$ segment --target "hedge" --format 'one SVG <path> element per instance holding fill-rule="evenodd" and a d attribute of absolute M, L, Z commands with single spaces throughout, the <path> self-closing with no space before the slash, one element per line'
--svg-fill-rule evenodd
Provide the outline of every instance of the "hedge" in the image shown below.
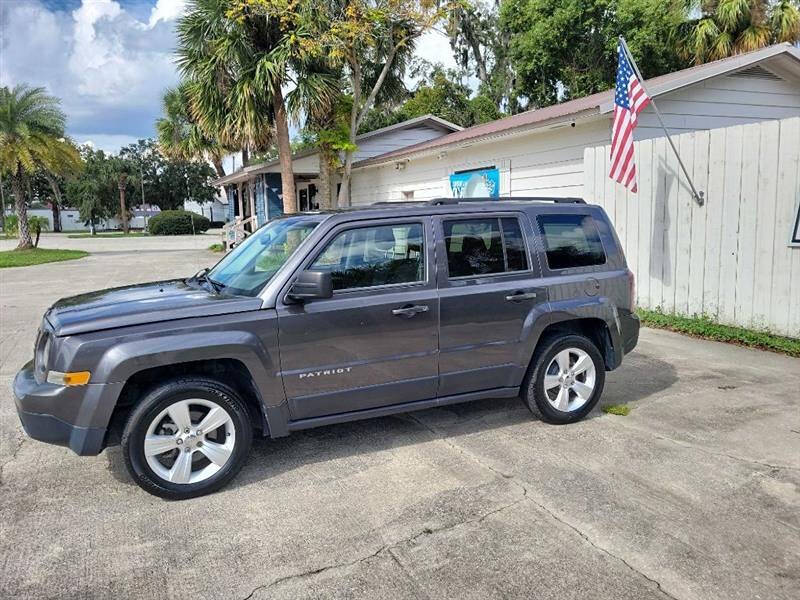
<path fill-rule="evenodd" d="M 169 210 L 162 211 L 157 215 L 151 218 L 148 223 L 148 231 L 154 235 L 181 235 L 197 233 L 202 233 L 208 230 L 211 224 L 208 218 L 186 210 Z"/>

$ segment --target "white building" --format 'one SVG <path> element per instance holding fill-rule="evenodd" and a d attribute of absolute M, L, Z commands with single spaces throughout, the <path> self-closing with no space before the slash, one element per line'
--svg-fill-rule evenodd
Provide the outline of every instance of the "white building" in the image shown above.
<path fill-rule="evenodd" d="M 610 143 L 613 114 L 613 89 L 594 95 L 505 118 L 363 160 L 354 165 L 351 193 L 352 205 L 381 201 L 422 200 L 465 192 L 470 195 L 582 197 L 584 192 L 583 156 L 586 148 Z M 646 87 L 657 102 L 670 132 L 675 134 L 791 117 L 800 115 L 800 50 L 788 44 L 780 44 L 754 52 L 714 62 L 647 80 Z M 664 136 L 651 106 L 640 115 L 635 140 Z M 475 193 L 463 188 L 463 181 L 471 175 L 497 187 L 487 194 L 485 182 Z"/>

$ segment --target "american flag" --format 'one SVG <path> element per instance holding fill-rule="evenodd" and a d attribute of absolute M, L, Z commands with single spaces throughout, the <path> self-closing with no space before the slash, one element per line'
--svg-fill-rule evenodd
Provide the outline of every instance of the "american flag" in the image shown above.
<path fill-rule="evenodd" d="M 636 170 L 634 159 L 633 131 L 637 124 L 637 116 L 648 104 L 650 100 L 633 70 L 621 42 L 618 46 L 618 67 L 616 77 L 615 102 L 611 149 L 611 165 L 609 177 L 622 184 L 633 192 L 637 192 Z"/>

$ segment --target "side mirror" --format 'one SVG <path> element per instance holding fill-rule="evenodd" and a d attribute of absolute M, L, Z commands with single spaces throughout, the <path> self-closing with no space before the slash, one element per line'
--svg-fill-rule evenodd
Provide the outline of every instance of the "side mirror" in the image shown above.
<path fill-rule="evenodd" d="M 333 294 L 333 289 L 331 273 L 326 271 L 312 271 L 306 270 L 300 272 L 297 278 L 291 287 L 288 293 L 288 297 L 295 300 L 306 301 L 320 299 L 331 298 Z"/>

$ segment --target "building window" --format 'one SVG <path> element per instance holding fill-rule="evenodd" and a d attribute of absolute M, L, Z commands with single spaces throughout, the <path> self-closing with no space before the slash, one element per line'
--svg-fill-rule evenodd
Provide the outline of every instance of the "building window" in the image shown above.
<path fill-rule="evenodd" d="M 413 201 L 414 199 L 414 192 L 415 191 L 412 190 L 408 191 L 403 191 L 401 192 L 403 201 Z"/>

